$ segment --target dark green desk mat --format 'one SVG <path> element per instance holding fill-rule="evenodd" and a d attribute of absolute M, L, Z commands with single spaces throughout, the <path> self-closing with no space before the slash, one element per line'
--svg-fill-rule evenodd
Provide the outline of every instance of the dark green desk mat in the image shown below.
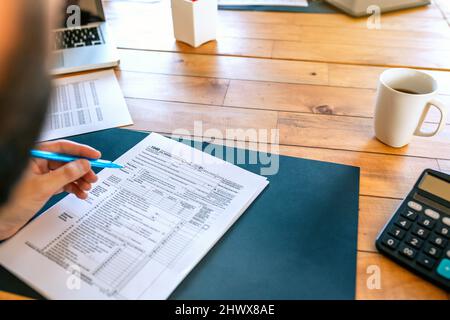
<path fill-rule="evenodd" d="M 279 173 L 268 177 L 270 184 L 241 217 L 171 295 L 172 299 L 354 299 L 355 295 L 359 186 L 359 168 L 317 161 L 281 156 L 279 160 Z M 102 151 L 103 158 L 114 160 L 148 135 L 144 133 L 120 129 L 111 129 L 70 138 L 75 141 L 88 144 Z M 7 291 L 35 298 L 43 298 L 3 268 L 0 268 L 0 290 Z M 260 174 L 261 164 L 239 165 L 247 170 Z M 65 196 L 61 194 L 52 198 L 38 215 Z M 251 151 L 245 151 L 247 160 Z M 203 143 L 203 149 L 209 144 Z"/>
<path fill-rule="evenodd" d="M 269 11 L 288 12 L 311 13 L 340 13 L 340 11 L 334 7 L 330 5 L 324 1 L 320 1 L 316 0 L 312 1 L 309 0 L 308 3 L 309 3 L 308 7 L 300 7 L 278 6 L 251 5 L 224 6 L 219 5 L 219 10 L 233 10 L 256 11 Z"/>

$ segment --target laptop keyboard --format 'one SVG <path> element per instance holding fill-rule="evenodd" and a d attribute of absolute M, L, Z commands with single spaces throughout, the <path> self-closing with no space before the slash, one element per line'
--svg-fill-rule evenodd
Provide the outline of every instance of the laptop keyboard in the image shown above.
<path fill-rule="evenodd" d="M 69 29 L 55 32 L 55 38 L 54 49 L 57 50 L 72 48 L 88 46 L 97 45 L 103 44 L 104 42 L 100 34 L 100 31 L 98 27 L 90 27 L 86 28 Z"/>

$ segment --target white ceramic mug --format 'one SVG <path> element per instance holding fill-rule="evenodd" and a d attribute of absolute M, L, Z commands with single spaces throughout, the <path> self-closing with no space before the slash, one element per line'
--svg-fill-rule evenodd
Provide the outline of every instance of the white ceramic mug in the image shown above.
<path fill-rule="evenodd" d="M 446 108 L 442 102 L 436 99 L 438 88 L 437 82 L 433 77 L 426 73 L 411 69 L 388 69 L 380 75 L 375 113 L 375 134 L 378 139 L 384 143 L 393 147 L 402 147 L 408 144 L 414 136 L 431 137 L 439 133 L 444 127 L 446 123 L 447 113 Z M 431 132 L 426 132 L 422 131 L 422 126 L 431 107 L 437 108 L 440 112 L 440 121 L 435 131 Z"/>

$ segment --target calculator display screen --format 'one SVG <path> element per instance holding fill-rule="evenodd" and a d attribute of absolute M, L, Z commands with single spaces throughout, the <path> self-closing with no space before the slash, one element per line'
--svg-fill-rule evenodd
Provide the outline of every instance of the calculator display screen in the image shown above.
<path fill-rule="evenodd" d="M 419 185 L 419 188 L 423 190 L 439 197 L 449 202 L 450 202 L 450 183 L 447 182 L 441 179 L 435 177 L 429 174 L 426 174 L 422 180 Z"/>

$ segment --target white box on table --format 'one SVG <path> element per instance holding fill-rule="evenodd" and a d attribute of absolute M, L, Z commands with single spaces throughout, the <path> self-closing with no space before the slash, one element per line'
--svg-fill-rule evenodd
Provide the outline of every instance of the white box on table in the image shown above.
<path fill-rule="evenodd" d="M 199 0 L 195 1 L 189 0 L 171 0 L 172 8 L 172 14 L 174 33 L 176 40 L 186 43 L 194 47 L 197 47 L 205 43 L 216 39 L 217 29 L 217 17 L 218 5 L 217 0 Z"/>

